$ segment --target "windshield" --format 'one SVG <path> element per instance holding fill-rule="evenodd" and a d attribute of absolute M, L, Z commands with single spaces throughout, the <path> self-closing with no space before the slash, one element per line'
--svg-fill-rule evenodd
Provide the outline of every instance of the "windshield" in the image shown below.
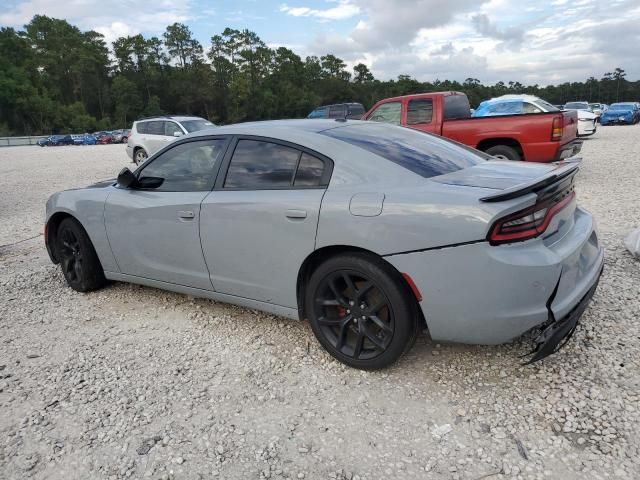
<path fill-rule="evenodd" d="M 189 133 L 210 128 L 215 127 L 213 123 L 203 119 L 194 120 L 182 121 L 180 123 Z"/>
<path fill-rule="evenodd" d="M 534 101 L 534 105 L 535 104 L 540 107 L 543 111 L 550 112 L 556 112 L 561 110 L 559 109 L 553 105 L 541 99 L 538 99 Z"/>
<path fill-rule="evenodd" d="M 565 105 L 565 109 L 570 110 L 590 110 L 590 106 L 586 103 L 578 102 L 571 102 L 573 103 L 568 103 Z"/>
<path fill-rule="evenodd" d="M 612 104 L 609 108 L 609 110 L 631 110 L 633 109 L 633 105 L 631 104 L 625 104 L 621 103 L 619 104 Z"/>
<path fill-rule="evenodd" d="M 384 124 L 371 123 L 367 125 L 354 125 L 326 130 L 319 133 L 361 148 L 403 167 L 423 177 L 428 178 L 453 172 L 484 162 L 485 158 L 471 149 L 464 148 L 443 138 L 408 128 L 395 127 Z"/>

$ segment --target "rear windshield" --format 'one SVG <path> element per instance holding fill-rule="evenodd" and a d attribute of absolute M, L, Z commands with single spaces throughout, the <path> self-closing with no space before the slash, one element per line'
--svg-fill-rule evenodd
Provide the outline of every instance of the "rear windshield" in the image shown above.
<path fill-rule="evenodd" d="M 181 124 L 188 133 L 211 128 L 216 126 L 213 123 L 203 119 L 196 120 L 192 120 L 180 121 Z"/>
<path fill-rule="evenodd" d="M 368 125 L 354 125 L 326 130 L 319 133 L 356 146 L 375 154 L 407 169 L 423 177 L 428 178 L 453 172 L 481 163 L 485 161 L 483 157 L 471 150 L 442 138 L 412 129 L 372 123 Z"/>
<path fill-rule="evenodd" d="M 632 110 L 634 107 L 634 105 L 629 103 L 621 103 L 617 104 L 612 104 L 609 108 L 609 110 Z"/>
<path fill-rule="evenodd" d="M 570 110 L 589 110 L 589 106 L 587 103 L 575 102 L 570 102 L 572 103 L 568 103 L 565 105 L 565 109 Z"/>

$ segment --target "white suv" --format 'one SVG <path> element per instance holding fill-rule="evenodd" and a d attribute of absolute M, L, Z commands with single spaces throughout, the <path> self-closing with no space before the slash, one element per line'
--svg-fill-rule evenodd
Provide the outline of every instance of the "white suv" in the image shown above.
<path fill-rule="evenodd" d="M 199 117 L 179 116 L 159 116 L 146 118 L 134 122 L 128 139 L 126 148 L 127 154 L 135 164 L 140 164 L 155 153 L 177 138 L 185 134 L 196 131 L 214 128 L 215 124 Z"/>

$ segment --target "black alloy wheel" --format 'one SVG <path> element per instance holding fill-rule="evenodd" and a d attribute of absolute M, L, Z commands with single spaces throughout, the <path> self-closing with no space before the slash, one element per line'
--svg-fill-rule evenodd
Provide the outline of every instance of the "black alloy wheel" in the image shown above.
<path fill-rule="evenodd" d="M 334 257 L 322 265 L 312 275 L 308 288 L 306 310 L 316 337 L 329 353 L 346 364 L 360 369 L 374 369 L 383 368 L 393 363 L 413 345 L 418 331 L 414 300 L 408 296 L 401 276 L 381 260 L 357 254 Z"/>
<path fill-rule="evenodd" d="M 57 258 L 60 262 L 62 272 L 69 286 L 75 290 L 83 292 L 94 290 L 103 286 L 106 282 L 102 267 L 88 235 L 80 224 L 72 218 L 66 218 L 60 224 L 57 230 L 56 245 Z"/>

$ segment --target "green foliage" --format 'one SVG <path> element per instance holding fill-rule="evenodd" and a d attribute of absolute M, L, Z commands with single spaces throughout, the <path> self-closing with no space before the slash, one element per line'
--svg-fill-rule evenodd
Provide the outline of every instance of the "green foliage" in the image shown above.
<path fill-rule="evenodd" d="M 221 124 L 251 120 L 304 117 L 318 105 L 350 101 L 362 102 L 368 108 L 381 98 L 423 92 L 453 90 L 465 92 L 475 108 L 482 100 L 509 93 L 527 93 L 537 95 L 554 104 L 575 100 L 609 103 L 640 100 L 640 81 L 628 81 L 624 69 L 616 68 L 599 78 L 591 77 L 584 82 L 569 82 L 554 86 L 525 85 L 512 81 L 485 85 L 477 78 L 469 77 L 463 82 L 444 80 L 421 82 L 407 75 L 399 75 L 396 80 L 377 81 L 365 64 L 357 64 L 350 72 L 343 60 L 331 54 L 302 58 L 288 48 L 269 48 L 254 32 L 229 28 L 211 37 L 211 43 L 205 50 L 186 25 L 178 23 L 168 26 L 161 38 L 138 35 L 118 38 L 111 46 L 111 55 L 102 35 L 93 31 L 83 31 L 63 20 L 36 15 L 22 31 L 0 27 L 0 134 L 40 134 L 80 132 L 129 127 L 137 117 L 163 114 L 191 114 L 204 117 Z"/>

